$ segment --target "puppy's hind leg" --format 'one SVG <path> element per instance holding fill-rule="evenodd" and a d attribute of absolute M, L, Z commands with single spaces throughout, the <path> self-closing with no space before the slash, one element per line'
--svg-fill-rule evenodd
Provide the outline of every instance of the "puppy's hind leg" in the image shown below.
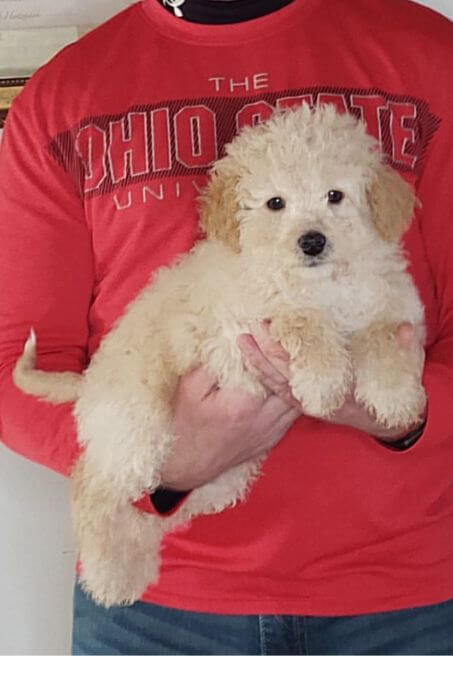
<path fill-rule="evenodd" d="M 160 517 L 142 513 L 132 505 L 147 490 L 152 491 L 160 482 L 160 468 L 172 446 L 170 407 L 150 386 L 138 383 L 133 389 L 133 393 L 110 389 L 103 397 L 90 400 L 89 391 L 76 406 L 80 436 L 85 445 L 85 451 L 75 468 L 73 475 L 73 519 L 75 534 L 81 555 L 83 584 L 96 601 L 107 606 L 135 601 L 142 593 L 150 581 L 155 581 L 158 575 L 159 549 L 162 531 Z"/>
<path fill-rule="evenodd" d="M 77 464 L 73 472 L 72 499 L 72 512 L 74 532 L 80 551 L 81 568 L 80 580 L 83 587 L 97 603 L 106 606 L 131 604 L 139 598 L 149 583 L 157 581 L 159 569 L 159 551 L 162 534 L 160 517 L 143 513 L 132 505 L 126 496 L 118 497 L 116 487 L 112 487 L 104 478 L 90 473 L 89 460 L 86 453 Z"/>

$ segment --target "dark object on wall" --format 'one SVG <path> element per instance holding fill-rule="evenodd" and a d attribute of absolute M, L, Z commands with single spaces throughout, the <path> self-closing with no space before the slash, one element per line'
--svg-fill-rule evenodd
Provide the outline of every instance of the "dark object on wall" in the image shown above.
<path fill-rule="evenodd" d="M 5 123 L 7 114 L 15 97 L 17 96 L 27 81 L 29 77 L 19 77 L 15 78 L 0 78 L 0 129 L 3 128 Z"/>

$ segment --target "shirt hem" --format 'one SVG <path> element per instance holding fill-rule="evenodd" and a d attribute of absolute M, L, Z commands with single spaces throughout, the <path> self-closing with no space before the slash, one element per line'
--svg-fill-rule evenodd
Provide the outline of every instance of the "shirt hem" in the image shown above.
<path fill-rule="evenodd" d="M 379 599 L 339 604 L 337 600 L 307 598 L 286 598 L 281 600 L 257 598 L 241 599 L 236 601 L 214 598 L 175 595 L 162 592 L 149 594 L 145 594 L 140 601 L 165 607 L 201 613 L 228 615 L 286 615 L 332 617 L 342 616 L 363 615 L 424 607 L 443 603 L 453 598 L 453 589 L 450 582 L 448 586 L 428 596 L 426 593 L 393 599 Z"/>

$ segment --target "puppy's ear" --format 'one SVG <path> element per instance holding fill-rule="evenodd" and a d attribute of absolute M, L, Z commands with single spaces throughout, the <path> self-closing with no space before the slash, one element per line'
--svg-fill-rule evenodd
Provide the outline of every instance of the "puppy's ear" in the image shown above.
<path fill-rule="evenodd" d="M 239 238 L 240 232 L 237 216 L 239 205 L 237 197 L 237 190 L 238 176 L 225 161 L 221 160 L 215 165 L 208 183 L 200 197 L 200 223 L 203 231 L 209 239 L 216 239 L 223 242 L 238 254 L 240 250 Z"/>
<path fill-rule="evenodd" d="M 397 242 L 402 235 L 407 230 L 413 215 L 416 199 L 414 192 L 411 187 L 401 176 L 388 166 L 379 165 L 376 176 L 367 189 L 367 198 L 373 220 L 376 228 L 386 242 Z"/>

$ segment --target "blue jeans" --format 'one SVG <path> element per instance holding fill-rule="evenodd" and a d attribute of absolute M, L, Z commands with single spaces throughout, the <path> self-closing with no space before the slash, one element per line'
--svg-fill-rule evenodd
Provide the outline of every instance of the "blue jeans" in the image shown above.
<path fill-rule="evenodd" d="M 77 585 L 74 600 L 73 655 L 449 655 L 453 654 L 453 600 L 437 605 L 369 615 L 334 617 L 251 615 L 227 615 L 190 612 L 139 602 L 131 606 L 106 609 L 95 604 Z"/>

